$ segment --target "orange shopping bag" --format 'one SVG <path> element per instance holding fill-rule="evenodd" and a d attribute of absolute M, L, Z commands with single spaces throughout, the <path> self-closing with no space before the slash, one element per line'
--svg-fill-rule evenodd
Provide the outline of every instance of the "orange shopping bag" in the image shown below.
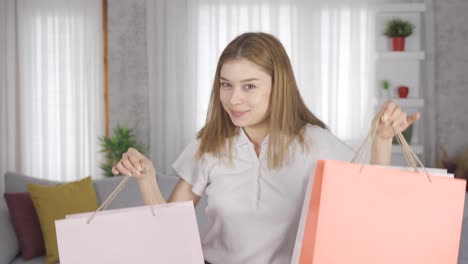
<path fill-rule="evenodd" d="M 301 220 L 303 227 L 303 236 L 299 234 L 292 263 L 309 264 L 345 264 L 405 263 L 444 264 L 457 263 L 465 194 L 465 180 L 436 176 L 431 176 L 431 183 L 424 174 L 395 169 L 328 160 L 318 162 L 310 199 L 306 206 Z"/>
<path fill-rule="evenodd" d="M 310 178 L 302 212 L 292 260 L 292 263 L 307 264 L 452 264 L 457 263 L 464 206 L 466 181 L 449 177 L 431 169 L 417 168 L 417 162 L 423 168 L 422 164 L 399 131 L 395 131 L 406 159 L 414 172 L 399 168 L 393 168 L 329 160 L 321 160 L 317 162 L 315 177 Z M 372 142 L 378 123 L 374 120 L 373 127 L 353 160 L 358 160 L 366 146 Z"/>

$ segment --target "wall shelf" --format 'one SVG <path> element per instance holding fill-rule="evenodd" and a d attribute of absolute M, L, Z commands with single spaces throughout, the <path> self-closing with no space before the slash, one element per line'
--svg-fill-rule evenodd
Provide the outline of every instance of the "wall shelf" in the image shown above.
<path fill-rule="evenodd" d="M 424 60 L 425 58 L 425 53 L 421 51 L 410 51 L 394 52 L 388 51 L 390 52 L 379 52 L 376 54 L 376 58 L 382 60 Z"/>
<path fill-rule="evenodd" d="M 377 12 L 383 13 L 386 12 L 396 12 L 400 13 L 411 12 L 425 12 L 426 10 L 426 5 L 422 3 L 412 3 L 408 4 L 387 4 L 381 5 L 377 7 Z"/>
<path fill-rule="evenodd" d="M 391 100 L 395 102 L 398 106 L 406 108 L 412 107 L 415 108 L 419 108 L 424 107 L 424 99 L 418 98 L 403 98 L 405 99 L 397 98 L 391 98 L 387 100 L 385 99 L 379 99 L 377 105 L 378 106 L 380 107 L 384 105 L 383 104 L 389 100 Z"/>
<path fill-rule="evenodd" d="M 424 153 L 424 146 L 420 145 L 410 145 L 410 146 L 415 153 L 419 155 Z M 401 146 L 397 145 L 392 145 L 392 154 L 403 154 Z"/>

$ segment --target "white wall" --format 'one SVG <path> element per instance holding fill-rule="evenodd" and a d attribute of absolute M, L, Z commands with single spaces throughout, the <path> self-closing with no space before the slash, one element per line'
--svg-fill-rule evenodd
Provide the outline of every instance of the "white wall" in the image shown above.
<path fill-rule="evenodd" d="M 435 68 L 436 122 L 437 148 L 443 147 L 447 149 L 450 156 L 459 153 L 468 148 L 468 21 L 467 17 L 468 11 L 468 1 L 464 0 L 434 0 L 435 32 Z"/>
<path fill-rule="evenodd" d="M 146 45 L 145 16 L 145 0 L 113 0 L 108 2 L 108 26 L 109 68 L 109 120 L 111 129 L 118 124 L 127 126 L 133 128 L 138 140 L 147 148 L 149 144 L 149 123 L 148 81 L 147 66 Z"/>

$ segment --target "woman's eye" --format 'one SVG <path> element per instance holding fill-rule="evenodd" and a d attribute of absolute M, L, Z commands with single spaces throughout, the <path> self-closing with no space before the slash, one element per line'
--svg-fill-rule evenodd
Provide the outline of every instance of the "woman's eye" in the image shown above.
<path fill-rule="evenodd" d="M 249 90 L 256 88 L 255 87 L 255 86 L 251 84 L 248 84 L 244 86 L 244 89 Z"/>
<path fill-rule="evenodd" d="M 221 82 L 221 87 L 224 88 L 229 88 L 231 85 L 229 83 L 225 82 Z"/>

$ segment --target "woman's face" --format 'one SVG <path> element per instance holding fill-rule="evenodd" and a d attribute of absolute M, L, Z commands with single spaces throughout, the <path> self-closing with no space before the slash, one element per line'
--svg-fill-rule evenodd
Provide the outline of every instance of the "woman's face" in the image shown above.
<path fill-rule="evenodd" d="M 267 120 L 267 116 L 269 104 L 269 100 L 272 87 L 272 77 L 264 71 L 261 67 L 246 59 L 236 59 L 225 62 L 221 68 L 220 77 L 220 99 L 224 109 L 229 115 L 232 121 L 235 126 L 253 129 L 260 126 L 268 124 Z"/>

